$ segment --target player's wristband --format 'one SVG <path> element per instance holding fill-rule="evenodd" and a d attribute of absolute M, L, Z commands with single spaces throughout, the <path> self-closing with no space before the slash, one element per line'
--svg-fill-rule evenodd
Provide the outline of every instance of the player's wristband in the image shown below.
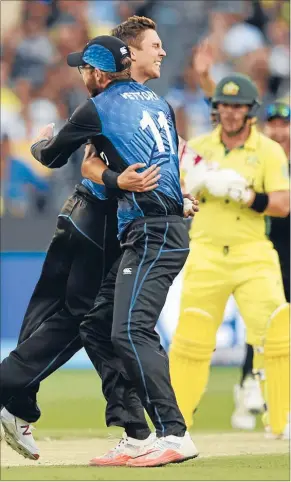
<path fill-rule="evenodd" d="M 259 213 L 263 213 L 266 209 L 268 205 L 269 199 L 269 198 L 268 194 L 262 193 L 255 193 L 255 197 L 253 202 L 251 206 L 250 204 L 250 208 Z"/>
<path fill-rule="evenodd" d="M 107 188 L 111 188 L 115 189 L 118 188 L 118 184 L 117 179 L 119 175 L 118 173 L 114 172 L 109 169 L 107 169 L 103 172 L 102 176 L 102 180 L 104 184 Z"/>

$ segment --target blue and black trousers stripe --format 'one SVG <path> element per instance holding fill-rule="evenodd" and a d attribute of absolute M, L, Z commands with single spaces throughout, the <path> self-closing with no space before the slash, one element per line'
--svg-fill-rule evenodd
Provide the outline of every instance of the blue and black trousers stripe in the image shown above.
<path fill-rule="evenodd" d="M 161 344 L 155 327 L 161 311 L 165 303 L 170 286 L 183 267 L 189 251 L 188 233 L 182 218 L 178 216 L 166 216 L 164 217 L 145 217 L 133 222 L 122 238 L 122 254 L 109 273 L 95 301 L 94 307 L 86 317 L 80 328 L 84 345 L 91 359 L 94 359 L 94 354 L 103 360 L 103 364 L 120 367 L 120 377 L 128 379 L 128 396 L 136 390 L 155 427 L 158 436 L 175 435 L 183 435 L 186 429 L 183 417 L 177 405 L 175 395 L 170 382 L 168 357 Z M 115 389 L 110 392 L 115 396 L 123 383 L 120 379 L 113 381 Z M 102 323 L 105 316 L 114 320 L 111 325 Z M 106 325 L 107 331 L 103 332 Z"/>

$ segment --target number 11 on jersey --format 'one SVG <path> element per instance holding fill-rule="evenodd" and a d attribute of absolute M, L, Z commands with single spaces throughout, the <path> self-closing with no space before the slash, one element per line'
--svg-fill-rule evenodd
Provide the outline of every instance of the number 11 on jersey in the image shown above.
<path fill-rule="evenodd" d="M 144 131 L 148 126 L 151 130 L 153 135 L 159 151 L 160 153 L 165 152 L 165 147 L 160 132 L 151 116 L 147 110 L 143 111 L 143 116 L 140 122 L 141 127 Z M 166 134 L 170 147 L 171 153 L 175 153 L 175 152 L 169 126 L 166 118 L 164 112 L 159 111 L 158 120 L 159 125 L 161 129 L 165 129 Z"/>

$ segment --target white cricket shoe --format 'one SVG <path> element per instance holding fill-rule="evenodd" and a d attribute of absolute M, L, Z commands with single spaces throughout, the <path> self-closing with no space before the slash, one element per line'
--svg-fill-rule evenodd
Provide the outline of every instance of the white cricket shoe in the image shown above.
<path fill-rule="evenodd" d="M 139 440 L 126 436 L 128 435 L 124 432 L 122 438 L 116 446 L 103 455 L 90 460 L 89 465 L 94 466 L 125 466 L 128 461 L 132 458 L 138 456 L 150 447 L 156 439 L 156 433 L 151 433 L 147 439 L 143 440 Z"/>
<path fill-rule="evenodd" d="M 40 455 L 34 439 L 31 432 L 33 428 L 29 423 L 13 415 L 4 407 L 1 411 L 1 420 L 4 431 L 4 438 L 6 442 L 11 448 L 24 457 L 34 460 L 38 459 Z"/>
<path fill-rule="evenodd" d="M 157 438 L 155 442 L 152 445 L 144 454 L 134 458 L 130 458 L 126 465 L 132 467 L 157 467 L 166 465 L 172 463 L 179 463 L 194 458 L 198 456 L 198 452 L 188 432 L 187 431 L 183 437 L 179 437 L 171 435 L 165 437 Z"/>
<path fill-rule="evenodd" d="M 247 377 L 243 384 L 243 389 L 244 397 L 243 395 L 244 404 L 245 408 L 251 413 L 255 415 L 264 412 L 264 402 L 259 381 L 251 377 Z"/>
<path fill-rule="evenodd" d="M 234 385 L 234 395 L 235 409 L 231 417 L 231 424 L 234 429 L 247 430 L 254 430 L 256 424 L 256 420 L 255 416 L 248 411 L 245 406 L 245 392 L 244 388 L 239 385 Z"/>

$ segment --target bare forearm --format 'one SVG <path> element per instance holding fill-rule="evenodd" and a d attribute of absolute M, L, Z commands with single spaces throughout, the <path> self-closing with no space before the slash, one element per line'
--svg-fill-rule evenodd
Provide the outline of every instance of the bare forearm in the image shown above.
<path fill-rule="evenodd" d="M 290 197 L 289 191 L 279 191 L 273 192 L 266 194 L 257 194 L 254 190 L 248 189 L 250 196 L 248 201 L 247 206 L 256 211 L 267 216 L 278 217 L 285 217 L 289 215 L 290 209 Z M 259 210 L 259 208 L 262 202 L 263 204 Z M 264 209 L 264 202 L 266 206 Z"/>
<path fill-rule="evenodd" d="M 199 78 L 199 82 L 200 86 L 204 93 L 206 97 L 212 97 L 214 93 L 216 86 L 215 82 L 214 81 L 210 76 L 209 73 L 206 73 L 202 75 L 200 73 Z"/>
<path fill-rule="evenodd" d="M 279 192 L 275 192 L 269 193 L 269 200 L 267 208 L 264 214 L 274 217 L 287 217 L 290 212 L 290 196 L 289 191 L 277 191 Z"/>
<path fill-rule="evenodd" d="M 102 176 L 105 170 L 109 169 L 108 168 L 100 158 L 96 157 L 89 157 L 91 158 L 84 159 L 81 169 L 82 176 L 98 184 L 104 185 L 104 182 L 102 180 Z"/>

